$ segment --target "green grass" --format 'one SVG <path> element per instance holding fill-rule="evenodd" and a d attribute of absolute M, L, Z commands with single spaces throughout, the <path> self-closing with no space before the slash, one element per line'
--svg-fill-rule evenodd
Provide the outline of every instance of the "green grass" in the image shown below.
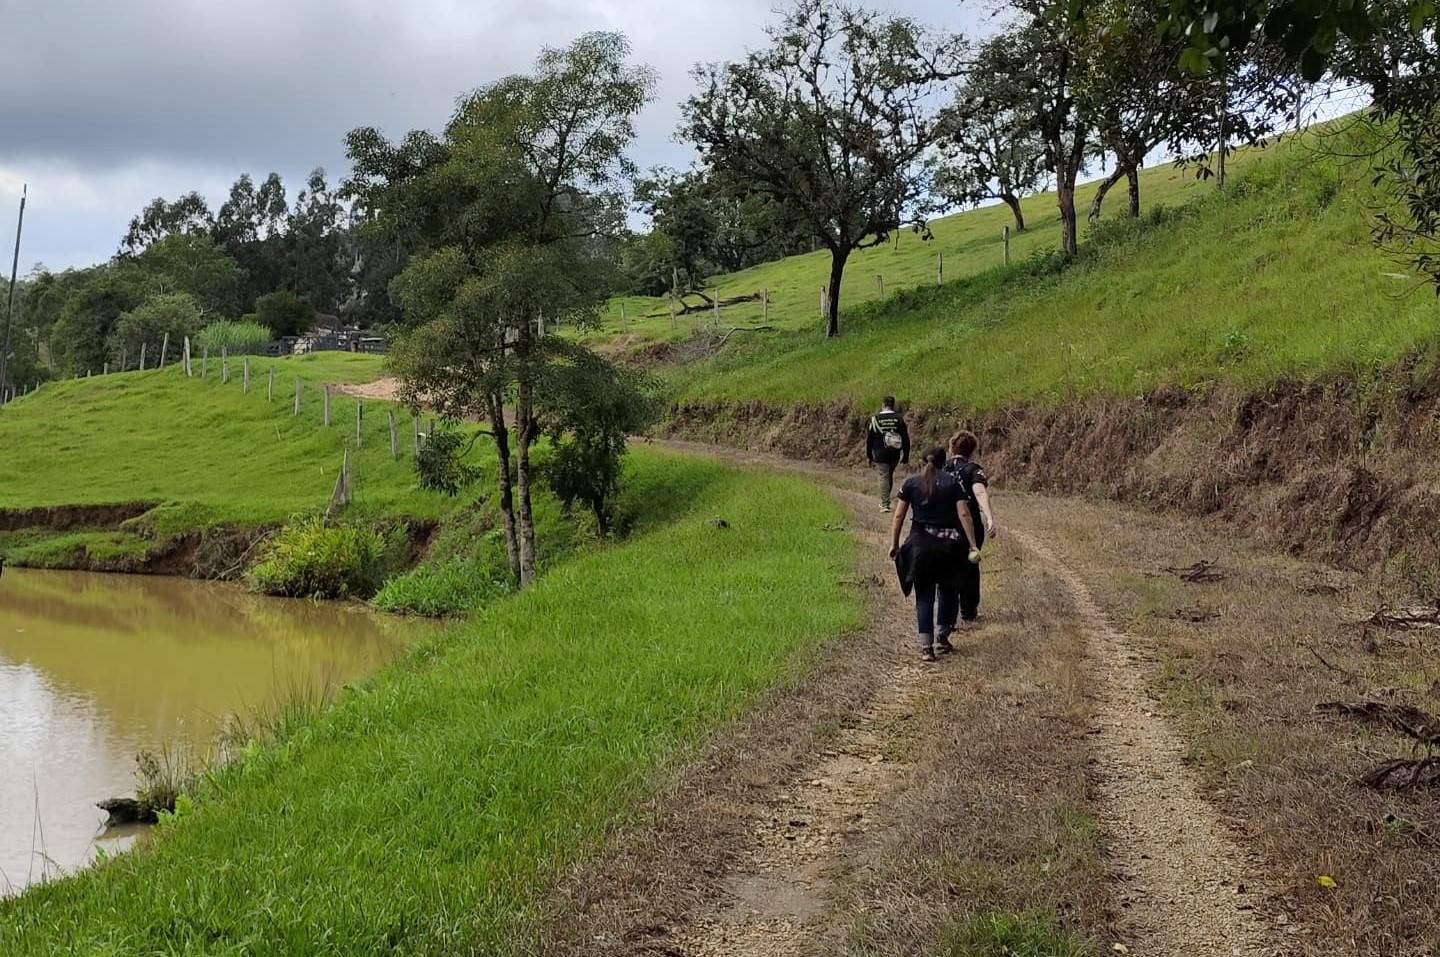
<path fill-rule="evenodd" d="M 740 474 L 714 463 L 647 454 L 637 466 L 636 484 L 652 502 L 647 529 L 626 542 L 557 566 L 533 588 L 497 602 L 478 620 L 450 631 L 340 697 L 334 707 L 298 724 L 280 743 L 248 751 L 240 764 L 220 770 L 146 851 L 119 858 L 76 878 L 0 904 L 0 952 L 10 957 L 57 955 L 404 955 L 517 954 L 532 949 L 539 897 L 558 869 L 593 849 L 640 795 L 720 723 L 742 712 L 764 690 L 805 674 L 822 642 L 860 624 L 859 598 L 839 584 L 853 559 L 853 541 L 823 531 L 843 518 L 841 507 L 798 480 Z M 722 515 L 731 527 L 717 530 L 706 519 Z"/>
<path fill-rule="evenodd" d="M 164 503 L 145 520 L 159 534 L 218 525 L 257 525 L 280 522 L 295 513 L 320 509 L 329 502 L 345 449 L 349 445 L 357 515 L 437 517 L 450 508 L 450 499 L 417 488 L 409 453 L 413 428 L 409 416 L 401 412 L 401 460 L 391 460 L 385 403 L 367 402 L 363 446 L 355 451 L 355 398 L 332 396 L 332 427 L 322 426 L 321 384 L 368 382 L 382 375 L 380 357 L 324 353 L 285 360 L 252 359 L 251 390 L 243 395 L 240 361 L 231 361 L 231 381 L 221 384 L 219 359 L 211 357 L 208 377 L 185 378 L 179 367 L 59 382 L 0 411 L 0 504 L 0 508 L 149 501 Z M 302 411 L 292 415 L 295 377 L 302 378 Z M 267 403 L 267 376 L 272 365 L 276 370 L 275 400 Z"/>
<path fill-rule="evenodd" d="M 1011 262 L 1021 262 L 1033 254 L 1059 248 L 1059 217 L 1053 193 L 1044 193 L 1022 200 L 1028 231 L 1014 234 L 1012 217 L 1006 206 L 989 206 L 938 219 L 931 224 L 934 239 L 926 241 L 910 231 L 901 232 L 887 245 L 857 252 L 848 261 L 841 294 L 841 308 L 848 309 L 879 299 L 881 275 L 887 299 L 904 290 L 935 287 L 938 255 L 943 261 L 943 277 L 949 282 L 984 272 L 1002 264 L 1001 230 L 1011 225 Z M 724 298 L 770 291 L 769 323 L 780 330 L 802 330 L 808 335 L 821 336 L 824 327 L 820 315 L 820 288 L 829 281 L 830 255 L 825 250 L 753 267 L 741 272 L 713 277 L 707 291 L 717 291 Z M 630 349 L 651 341 L 677 341 L 713 320 L 710 311 L 679 318 L 678 329 L 672 330 L 665 298 L 624 297 L 613 300 L 603 314 L 600 329 L 584 337 L 596 346 L 621 341 L 620 304 L 624 303 L 630 334 L 622 340 Z M 1196 180 L 1193 170 L 1179 170 L 1167 165 L 1143 172 L 1142 203 L 1147 209 L 1158 204 L 1174 205 L 1214 188 Z M 758 302 L 725 307 L 720 318 L 725 326 L 749 327 L 762 323 L 764 307 Z M 1106 198 L 1106 219 L 1114 219 L 1127 202 L 1122 184 Z M 1246 170 L 1263 156 L 1262 151 L 1246 150 L 1232 158 L 1231 170 Z M 1082 218 L 1086 215 L 1096 186 L 1092 183 L 1078 190 Z"/>
<path fill-rule="evenodd" d="M 947 931 L 939 953 L 945 957 L 1094 957 L 1094 950 L 1083 942 L 1062 930 L 1054 915 L 1032 914 L 989 914 L 975 917 Z"/>
<path fill-rule="evenodd" d="M 1112 221 L 1091 237 L 1075 264 L 1040 254 L 1004 268 L 971 273 L 942 287 L 926 286 L 845 312 L 838 340 L 824 341 L 817 326 L 732 336 L 720 354 L 673 374 L 677 396 L 684 402 L 849 403 L 869 408 L 887 391 L 920 408 L 990 409 L 1030 402 L 1054 405 L 1074 397 L 1138 395 L 1167 383 L 1192 388 L 1221 380 L 1255 388 L 1285 378 L 1309 379 L 1332 373 L 1370 374 L 1413 353 L 1440 352 L 1440 303 L 1404 266 L 1371 244 L 1371 222 L 1382 197 L 1372 188 L 1366 165 L 1334 158 L 1327 148 L 1346 145 L 1315 134 L 1254 154 L 1223 196 L 1210 189 L 1170 192 L 1185 204 L 1156 210 L 1152 201 L 1164 190 L 1148 188 L 1152 212 L 1138 221 Z M 1173 170 L 1147 171 L 1146 185 L 1165 183 Z M 957 217 L 962 222 L 1001 214 L 983 210 Z M 802 268 L 803 258 L 773 265 L 776 270 Z M 1035 249 L 1047 245 L 1036 228 Z"/>

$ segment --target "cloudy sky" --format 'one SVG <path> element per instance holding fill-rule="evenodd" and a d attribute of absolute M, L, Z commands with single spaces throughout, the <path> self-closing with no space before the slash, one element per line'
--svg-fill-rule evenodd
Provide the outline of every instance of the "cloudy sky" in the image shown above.
<path fill-rule="evenodd" d="M 689 69 L 696 61 L 732 59 L 760 43 L 777 0 L 511 0 L 253 0 L 244 4 L 208 0 L 0 0 L 0 249 L 8 266 L 20 184 L 29 183 L 30 197 L 21 262 L 22 274 L 39 262 L 56 269 L 102 261 L 113 253 L 129 219 L 150 199 L 198 189 L 217 206 L 239 173 L 281 172 L 293 192 L 311 167 L 324 166 L 335 182 L 344 172 L 342 135 L 358 125 L 376 125 L 391 135 L 444 124 L 457 95 L 506 74 L 525 71 L 542 45 L 561 45 L 588 30 L 619 30 L 631 37 L 637 58 L 654 66 L 662 75 L 657 100 L 645 114 L 633 155 L 643 165 L 684 165 L 690 150 L 672 142 L 679 102 L 690 89 Z M 987 0 L 888 0 L 886 5 L 931 24 L 969 32 L 987 19 Z"/>

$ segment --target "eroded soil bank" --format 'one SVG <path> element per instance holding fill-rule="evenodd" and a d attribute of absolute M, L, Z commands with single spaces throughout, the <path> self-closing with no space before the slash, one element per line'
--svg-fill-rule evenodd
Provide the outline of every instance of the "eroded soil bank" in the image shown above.
<path fill-rule="evenodd" d="M 1411 361 L 1362 382 L 1351 376 L 1250 390 L 1218 385 L 1195 390 L 1166 387 L 1136 398 L 1092 398 L 979 413 L 942 409 L 905 408 L 916 444 L 940 442 L 961 426 L 982 436 L 982 457 L 996 484 L 1015 489 L 1109 498 L 1155 509 L 1205 517 L 1270 546 L 1352 568 L 1370 568 L 1397 561 L 1416 571 L 1440 569 L 1440 374 L 1434 365 Z M 759 403 L 696 403 L 674 407 L 665 429 L 668 436 L 843 464 L 863 462 L 863 434 L 871 411 L 844 404 L 782 408 Z"/>

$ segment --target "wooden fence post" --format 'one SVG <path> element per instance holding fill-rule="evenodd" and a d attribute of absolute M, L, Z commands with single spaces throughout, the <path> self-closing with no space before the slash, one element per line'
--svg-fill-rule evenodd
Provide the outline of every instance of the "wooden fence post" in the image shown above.
<path fill-rule="evenodd" d="M 626 307 L 624 301 L 621 301 L 620 306 L 620 314 L 622 333 L 628 334 L 628 321 L 626 313 Z"/>
<path fill-rule="evenodd" d="M 327 384 L 322 387 L 323 395 L 323 422 L 324 426 L 329 427 L 331 423 L 330 406 L 330 386 Z"/>
<path fill-rule="evenodd" d="M 669 299 L 669 308 L 672 330 L 678 328 L 677 321 L 675 302 L 673 297 Z"/>
<path fill-rule="evenodd" d="M 228 354 L 228 347 L 222 347 L 221 352 L 222 380 L 222 384 L 228 383 L 229 379 Z"/>
<path fill-rule="evenodd" d="M 713 312 L 713 322 L 716 327 L 719 327 L 721 323 L 719 295 L 718 291 L 712 300 Z"/>
<path fill-rule="evenodd" d="M 1008 267 L 1011 263 L 1010 236 L 1010 227 L 1007 225 L 1003 227 L 1002 239 L 1003 251 L 1003 264 Z"/>
<path fill-rule="evenodd" d="M 876 277 L 878 293 L 878 298 L 883 299 L 885 298 L 883 275 L 877 273 Z"/>
<path fill-rule="evenodd" d="M 162 346 L 158 368 L 164 369 L 168 352 L 168 344 L 170 336 L 168 331 L 163 334 Z"/>
<path fill-rule="evenodd" d="M 103 363 L 102 370 L 102 375 L 108 376 L 109 372 L 109 365 L 108 361 Z"/>
<path fill-rule="evenodd" d="M 936 285 L 943 285 L 943 254 L 937 253 L 936 266 Z"/>
<path fill-rule="evenodd" d="M 248 354 L 242 357 L 242 369 L 243 383 L 242 394 L 248 394 L 250 386 L 250 358 Z"/>
<path fill-rule="evenodd" d="M 269 368 L 268 383 L 267 402 L 273 402 L 274 398 L 275 376 L 275 370 L 273 366 Z"/>
<path fill-rule="evenodd" d="M 192 353 L 190 339 L 186 336 L 183 342 L 183 361 L 185 373 L 187 377 L 193 377 Z"/>
<path fill-rule="evenodd" d="M 301 393 L 302 391 L 301 378 L 296 375 L 295 380 L 294 405 L 294 415 L 299 415 L 301 408 Z"/>
<path fill-rule="evenodd" d="M 208 377 L 208 344 L 203 348 L 202 355 L 202 370 L 201 379 Z"/>
<path fill-rule="evenodd" d="M 356 447 L 359 448 L 363 445 L 363 400 L 357 398 L 356 415 Z"/>
<path fill-rule="evenodd" d="M 145 371 L 146 367 L 146 359 L 148 343 L 142 341 L 142 346 L 140 351 L 139 368 L 140 371 Z"/>
<path fill-rule="evenodd" d="M 395 413 L 393 409 L 387 411 L 392 459 L 399 460 L 397 422 Z"/>
<path fill-rule="evenodd" d="M 122 346 L 120 361 L 120 366 L 118 371 L 123 373 L 123 372 L 127 371 L 127 347 Z"/>
<path fill-rule="evenodd" d="M 769 317 L 770 302 L 767 288 L 762 290 L 762 299 L 763 321 L 768 323 Z"/>

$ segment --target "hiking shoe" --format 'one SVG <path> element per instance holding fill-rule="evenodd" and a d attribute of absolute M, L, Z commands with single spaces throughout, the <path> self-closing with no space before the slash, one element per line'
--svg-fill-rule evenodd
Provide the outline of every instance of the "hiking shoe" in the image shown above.
<path fill-rule="evenodd" d="M 942 655 L 951 653 L 955 650 L 948 637 L 937 637 L 935 644 L 935 653 Z"/>
<path fill-rule="evenodd" d="M 927 647 L 922 649 L 921 654 L 921 658 L 923 662 L 932 663 L 937 661 L 936 654 L 932 648 Z"/>
<path fill-rule="evenodd" d="M 880 503 L 879 508 L 881 512 L 888 513 L 892 512 L 892 506 L 887 503 Z"/>

